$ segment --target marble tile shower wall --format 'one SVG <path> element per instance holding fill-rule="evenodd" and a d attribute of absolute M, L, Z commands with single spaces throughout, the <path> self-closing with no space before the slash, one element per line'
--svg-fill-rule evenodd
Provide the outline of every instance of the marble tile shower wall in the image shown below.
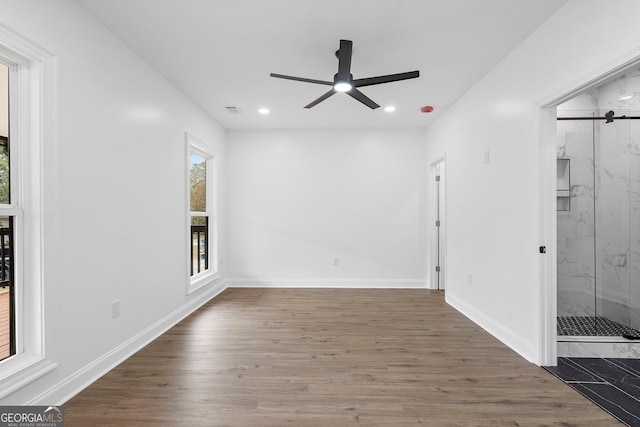
<path fill-rule="evenodd" d="M 638 308 L 640 303 L 637 298 L 637 288 L 640 278 L 640 251 L 638 223 L 640 219 L 640 203 L 633 201 L 632 195 L 640 190 L 638 163 L 637 144 L 640 139 L 640 134 L 633 135 L 631 129 L 634 122 L 622 120 L 607 124 L 602 124 L 596 146 L 596 170 L 599 171 L 596 190 L 596 294 L 600 303 L 599 314 L 612 320 L 635 327 L 639 326 Z"/>
<path fill-rule="evenodd" d="M 570 186 L 571 202 L 569 211 L 559 211 L 557 219 L 558 257 L 557 269 L 558 273 L 558 316 L 592 316 L 595 309 L 594 232 L 594 223 L 592 149 L 592 123 L 588 121 L 558 121 L 558 158 L 570 158 Z"/>
<path fill-rule="evenodd" d="M 558 212 L 558 316 L 588 316 L 599 315 L 636 328 L 640 328 L 640 120 L 618 120 L 607 124 L 601 121 L 558 121 L 557 158 L 569 158 L 571 162 L 571 211 Z M 558 108 L 558 116 L 602 116 L 609 110 L 614 110 L 616 116 L 640 116 L 640 71 L 634 71 L 597 89 L 573 99 Z M 593 169 L 593 157 L 595 153 L 595 175 Z M 619 100 L 626 95 L 632 95 L 629 99 Z M 595 219 L 594 214 L 594 193 L 595 197 Z"/>

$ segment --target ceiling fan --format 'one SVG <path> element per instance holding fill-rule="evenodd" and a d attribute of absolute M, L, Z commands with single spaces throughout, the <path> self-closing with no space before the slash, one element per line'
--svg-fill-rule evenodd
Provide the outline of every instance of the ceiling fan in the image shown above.
<path fill-rule="evenodd" d="M 270 74 L 271 77 L 331 86 L 330 90 L 304 107 L 308 109 L 313 107 L 338 92 L 344 92 L 372 109 L 376 109 L 380 106 L 356 88 L 415 78 L 419 77 L 419 71 L 414 71 L 373 77 L 358 79 L 353 79 L 351 72 L 352 41 L 348 40 L 340 40 L 340 45 L 339 50 L 335 52 L 338 59 L 338 72 L 334 75 L 333 82 L 320 80 L 297 77 L 273 73 Z"/>

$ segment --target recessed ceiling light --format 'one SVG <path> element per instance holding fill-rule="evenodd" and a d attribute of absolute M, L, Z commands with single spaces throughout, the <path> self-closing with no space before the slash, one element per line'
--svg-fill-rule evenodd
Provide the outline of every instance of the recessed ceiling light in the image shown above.
<path fill-rule="evenodd" d="M 270 110 L 267 108 L 260 108 L 258 111 L 260 114 L 265 115 L 270 113 Z"/>
<path fill-rule="evenodd" d="M 631 95 L 624 95 L 619 98 L 619 100 L 624 101 L 622 100 L 627 100 L 633 98 L 633 96 Z"/>
<path fill-rule="evenodd" d="M 385 112 L 392 112 L 396 110 L 396 107 L 394 106 L 386 106 L 384 109 Z"/>
<path fill-rule="evenodd" d="M 339 92 L 347 92 L 351 90 L 352 89 L 352 85 L 350 83 L 346 82 L 339 82 L 334 85 L 334 89 Z"/>

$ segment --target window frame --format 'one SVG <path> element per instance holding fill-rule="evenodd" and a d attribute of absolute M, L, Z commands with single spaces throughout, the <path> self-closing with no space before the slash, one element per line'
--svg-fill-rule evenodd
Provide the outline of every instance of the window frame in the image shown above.
<path fill-rule="evenodd" d="M 0 61 L 9 66 L 10 87 L 9 91 L 10 113 L 9 123 L 11 151 L 10 161 L 11 197 L 10 204 L 0 204 L 0 215 L 14 217 L 13 254 L 14 267 L 13 276 L 14 284 L 15 354 L 0 362 L 0 381 L 3 385 L 0 394 L 0 400 L 55 369 L 58 365 L 45 358 L 44 275 L 43 194 L 43 146 L 54 142 L 54 125 L 52 113 L 56 98 L 54 89 L 55 73 L 54 55 L 0 26 Z"/>
<path fill-rule="evenodd" d="M 217 199 L 218 195 L 217 185 L 218 181 L 218 155 L 217 151 L 191 134 L 186 131 L 185 135 L 186 179 L 186 216 L 188 241 L 187 260 L 187 295 L 211 283 L 220 277 L 218 258 L 218 220 L 217 209 L 218 203 Z M 208 217 L 207 258 L 208 269 L 190 276 L 191 268 L 192 235 L 191 226 L 193 217 Z M 190 157 L 192 153 L 205 159 L 206 212 L 191 212 Z"/>

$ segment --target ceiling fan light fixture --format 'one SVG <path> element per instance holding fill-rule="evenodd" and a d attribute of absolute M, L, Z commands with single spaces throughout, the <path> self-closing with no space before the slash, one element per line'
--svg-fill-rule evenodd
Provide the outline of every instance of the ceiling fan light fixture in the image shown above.
<path fill-rule="evenodd" d="M 351 70 L 352 48 L 352 41 L 341 39 L 339 49 L 336 53 L 338 60 L 338 71 L 334 76 L 332 81 L 305 78 L 273 73 L 269 73 L 271 77 L 329 86 L 332 88 L 304 107 L 306 109 L 311 108 L 324 101 L 338 92 L 346 93 L 351 97 L 373 110 L 381 107 L 359 90 L 362 87 L 376 85 L 410 79 L 418 78 L 420 74 L 418 70 L 409 72 L 400 73 L 370 77 L 358 79 L 354 79 Z"/>
<path fill-rule="evenodd" d="M 265 115 L 269 114 L 270 112 L 271 111 L 267 108 L 260 108 L 258 111 L 260 114 Z"/>
<path fill-rule="evenodd" d="M 385 112 L 394 112 L 396 109 L 396 107 L 391 105 L 387 106 L 384 109 Z"/>
<path fill-rule="evenodd" d="M 338 92 L 347 92 L 351 90 L 352 89 L 352 85 L 350 83 L 346 82 L 337 82 L 334 86 L 334 90 Z"/>

